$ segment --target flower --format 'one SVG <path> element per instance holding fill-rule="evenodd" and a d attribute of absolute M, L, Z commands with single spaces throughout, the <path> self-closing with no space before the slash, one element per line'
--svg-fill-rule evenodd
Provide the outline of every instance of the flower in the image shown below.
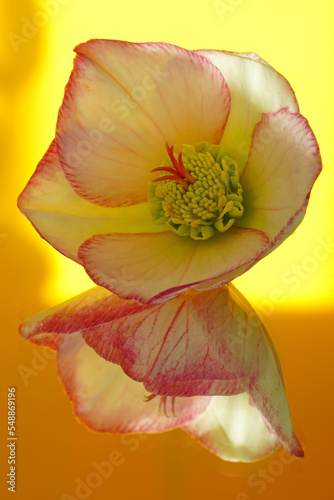
<path fill-rule="evenodd" d="M 262 458 L 282 444 L 293 456 L 302 457 L 303 451 L 298 440 L 294 435 L 278 357 L 263 324 L 241 294 L 231 284 L 212 290 L 199 292 L 191 290 L 160 304 L 140 304 L 133 300 L 121 299 L 104 288 L 96 287 L 58 306 L 37 315 L 21 325 L 21 335 L 35 343 L 57 349 L 59 376 L 73 404 L 76 415 L 90 428 L 102 432 L 159 432 L 180 426 L 212 451 L 224 459 L 240 461 L 250 461 Z M 145 399 L 145 390 L 152 394 Z"/>
<path fill-rule="evenodd" d="M 284 241 L 295 229 L 304 217 L 311 189 L 321 169 L 319 148 L 306 119 L 301 116 L 295 96 L 288 81 L 255 54 L 241 54 L 210 50 L 191 51 L 163 43 L 134 43 L 106 40 L 92 40 L 76 47 L 76 57 L 59 114 L 55 138 L 19 199 L 19 207 L 45 239 L 61 252 L 82 265 L 95 283 L 126 299 L 134 299 L 143 303 L 158 303 L 192 288 L 204 290 L 227 283 L 247 270 Z"/>

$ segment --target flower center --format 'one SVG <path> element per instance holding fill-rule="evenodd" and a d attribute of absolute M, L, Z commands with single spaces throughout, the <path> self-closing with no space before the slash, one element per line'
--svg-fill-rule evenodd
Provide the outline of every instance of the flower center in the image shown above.
<path fill-rule="evenodd" d="M 212 145 L 205 142 L 192 145 L 183 145 L 182 150 L 177 160 L 174 155 L 173 146 L 166 145 L 168 159 L 162 162 L 161 166 L 152 170 L 152 172 L 160 171 L 168 174 L 155 179 L 149 186 L 149 194 L 150 210 L 156 224 L 165 224 L 173 231 L 182 236 L 189 236 L 196 240 L 202 240 L 207 239 L 214 235 L 216 231 L 224 232 L 234 224 L 236 218 L 241 217 L 244 211 L 242 193 L 242 187 L 239 181 L 239 169 L 237 163 L 232 159 L 224 154 L 220 145 Z"/>

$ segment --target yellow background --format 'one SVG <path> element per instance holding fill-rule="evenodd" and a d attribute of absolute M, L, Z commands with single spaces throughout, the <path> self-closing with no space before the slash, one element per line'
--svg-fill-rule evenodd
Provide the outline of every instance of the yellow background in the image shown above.
<path fill-rule="evenodd" d="M 75 498 L 78 480 L 86 482 L 94 470 L 93 462 L 106 461 L 111 450 L 119 450 L 125 461 L 84 498 L 107 499 L 221 499 L 236 500 L 293 498 L 298 499 L 330 498 L 334 491 L 331 469 L 333 440 L 333 330 L 333 246 L 322 261 L 316 258 L 318 241 L 332 239 L 333 189 L 333 25 L 334 4 L 328 0 L 283 0 L 272 2 L 265 0 L 169 0 L 125 0 L 117 2 L 102 0 L 26 0 L 9 2 L 2 0 L 0 61 L 1 81 L 0 113 L 1 139 L 1 223 L 0 228 L 1 294 L 0 497 L 7 498 L 5 475 L 8 471 L 6 441 L 6 411 L 7 387 L 15 385 L 17 394 L 17 499 L 49 500 Z M 119 436 L 92 434 L 72 416 L 71 407 L 57 378 L 55 360 L 46 358 L 47 352 L 21 340 L 17 332 L 18 324 L 40 310 L 55 304 L 92 286 L 82 268 L 59 254 L 41 239 L 16 208 L 16 199 L 53 138 L 58 109 L 72 65 L 74 45 L 92 38 L 110 38 L 134 41 L 165 41 L 191 49 L 207 48 L 256 52 L 286 77 L 296 92 L 302 113 L 307 117 L 318 139 L 325 169 L 314 188 L 306 218 L 298 230 L 277 250 L 235 283 L 263 316 L 281 360 L 295 430 L 305 449 L 306 459 L 283 464 L 280 450 L 262 462 L 247 465 L 226 463 L 216 458 L 180 431 L 150 437 L 133 447 L 122 444 Z M 18 372 L 22 367 L 32 369 L 34 374 L 25 379 Z M 36 28 L 26 38 L 28 21 Z"/>

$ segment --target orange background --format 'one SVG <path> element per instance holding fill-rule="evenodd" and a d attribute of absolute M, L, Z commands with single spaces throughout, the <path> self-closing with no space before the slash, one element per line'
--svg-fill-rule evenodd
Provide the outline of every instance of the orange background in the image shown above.
<path fill-rule="evenodd" d="M 334 494 L 332 464 L 333 430 L 333 339 L 332 322 L 334 247 L 330 247 L 326 257 L 319 261 L 316 250 L 320 240 L 332 240 L 333 188 L 333 42 L 332 25 L 334 6 L 330 1 L 282 0 L 276 3 L 265 0 L 173 0 L 159 2 L 152 0 L 113 2 L 105 0 L 27 0 L 7 2 L 3 0 L 0 28 L 2 32 L 0 121 L 1 127 L 1 223 L 0 227 L 1 299 L 0 497 L 10 498 L 6 483 L 8 449 L 6 445 L 7 388 L 15 386 L 17 395 L 17 499 L 51 500 L 76 498 L 111 499 L 225 499 L 237 500 L 294 498 L 299 499 L 329 498 Z M 167 41 L 190 49 L 208 48 L 256 52 L 287 77 L 295 90 L 302 112 L 308 119 L 318 139 L 325 169 L 314 188 L 306 217 L 300 228 L 277 250 L 235 283 L 262 315 L 280 356 L 295 430 L 304 447 L 306 456 L 305 460 L 288 459 L 281 449 L 265 460 L 254 464 L 231 464 L 216 458 L 179 430 L 125 443 L 117 436 L 91 433 L 73 417 L 70 404 L 57 377 L 55 362 L 46 351 L 20 339 L 17 332 L 18 324 L 43 308 L 49 307 L 92 286 L 81 267 L 61 256 L 41 239 L 16 208 L 16 199 L 54 135 L 57 112 L 72 65 L 74 45 L 90 38 L 115 38 L 133 41 Z M 94 462 L 106 461 L 113 450 L 119 451 L 122 461 L 109 476 L 94 483 Z M 88 489 L 75 492 L 79 481 L 91 485 Z"/>

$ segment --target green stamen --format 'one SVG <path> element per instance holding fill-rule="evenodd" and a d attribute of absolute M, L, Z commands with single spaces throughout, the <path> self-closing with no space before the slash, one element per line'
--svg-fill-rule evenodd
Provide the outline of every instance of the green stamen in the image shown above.
<path fill-rule="evenodd" d="M 188 236 L 197 240 L 203 240 L 212 237 L 216 231 L 225 232 L 234 224 L 235 218 L 241 217 L 244 211 L 241 185 L 239 181 L 239 171 L 237 163 L 229 157 L 223 154 L 222 147 L 218 145 L 210 145 L 206 143 L 200 143 L 192 146 L 184 145 L 177 161 L 174 156 L 173 149 L 166 145 L 169 158 L 162 163 L 161 167 L 153 170 L 164 174 L 167 172 L 171 175 L 164 175 L 149 185 L 149 201 L 152 215 L 156 224 L 165 224 L 173 231 L 182 236 Z"/>

